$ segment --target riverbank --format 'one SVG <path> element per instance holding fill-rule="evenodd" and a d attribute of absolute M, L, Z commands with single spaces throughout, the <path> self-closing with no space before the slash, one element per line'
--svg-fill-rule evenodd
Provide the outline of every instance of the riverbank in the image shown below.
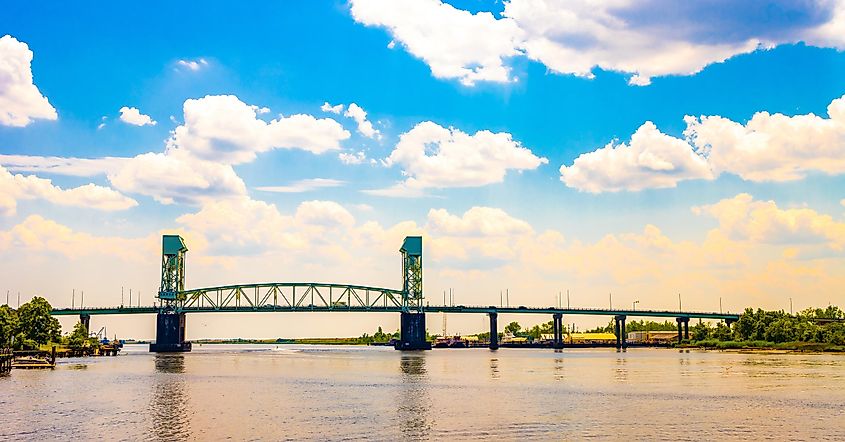
<path fill-rule="evenodd" d="M 760 352 L 773 352 L 771 351 L 786 352 L 819 353 L 845 353 L 845 346 L 826 343 L 797 342 L 774 343 L 766 341 L 730 341 L 705 340 L 686 344 L 679 344 L 675 348 L 691 348 L 711 350 L 757 351 Z"/>

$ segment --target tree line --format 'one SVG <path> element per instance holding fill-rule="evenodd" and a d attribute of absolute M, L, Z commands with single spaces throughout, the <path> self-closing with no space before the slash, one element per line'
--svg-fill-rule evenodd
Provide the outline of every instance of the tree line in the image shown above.
<path fill-rule="evenodd" d="M 38 349 L 42 346 L 52 344 L 63 345 L 75 349 L 80 349 L 97 345 L 97 339 L 89 337 L 89 333 L 86 327 L 81 323 L 77 323 L 72 332 L 64 337 L 61 336 L 61 327 L 57 319 L 51 315 L 52 308 L 48 301 L 41 297 L 35 297 L 30 301 L 22 305 L 18 309 L 14 309 L 7 305 L 0 306 L 0 347 L 10 347 L 17 350 L 29 350 Z"/>

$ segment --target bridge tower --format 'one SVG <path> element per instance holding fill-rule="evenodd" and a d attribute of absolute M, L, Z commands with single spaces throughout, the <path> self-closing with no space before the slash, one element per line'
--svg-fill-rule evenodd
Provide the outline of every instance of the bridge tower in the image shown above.
<path fill-rule="evenodd" d="M 426 339 L 425 314 L 423 310 L 423 263 L 422 236 L 409 236 L 404 239 L 400 252 L 402 256 L 402 274 L 403 278 L 401 323 L 400 330 L 400 339 L 395 345 L 396 350 L 431 350 L 431 345 Z"/>
<path fill-rule="evenodd" d="M 185 314 L 181 308 L 184 300 L 179 298 L 179 293 L 184 290 L 185 276 L 185 255 L 188 250 L 181 235 L 163 235 L 162 242 L 161 284 L 158 296 L 160 303 L 160 308 L 157 314 L 156 333 L 156 342 L 150 345 L 150 352 L 186 352 L 191 350 L 191 342 L 185 342 Z"/>

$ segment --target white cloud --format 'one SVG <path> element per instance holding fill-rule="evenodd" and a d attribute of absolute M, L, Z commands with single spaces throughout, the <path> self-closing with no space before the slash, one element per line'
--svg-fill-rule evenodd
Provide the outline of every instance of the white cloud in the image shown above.
<path fill-rule="evenodd" d="M 31 66 L 33 54 L 26 43 L 21 42 L 9 35 L 5 35 L 0 40 L 0 125 L 19 127 L 27 126 L 35 119 L 57 120 L 57 112 L 34 84 Z"/>
<path fill-rule="evenodd" d="M 319 108 L 324 112 L 337 114 L 341 114 L 341 112 L 343 112 L 345 106 L 343 104 L 333 105 L 329 104 L 328 102 L 324 102 L 324 104 Z"/>
<path fill-rule="evenodd" d="M 734 174 L 748 181 L 760 182 L 796 180 L 817 172 L 833 175 L 845 174 L 845 96 L 832 101 L 828 107 L 828 119 L 811 114 L 791 116 L 758 112 L 744 125 L 719 116 L 684 117 L 687 124 L 683 139 L 663 134 L 650 122 L 643 124 L 632 137 L 629 144 L 612 142 L 603 148 L 580 155 L 571 166 L 560 166 L 561 179 L 567 186 L 591 192 L 598 192 L 673 187 L 680 181 L 692 179 L 714 179 L 723 173 Z"/>
<path fill-rule="evenodd" d="M 532 233 L 534 231 L 529 224 L 523 220 L 512 217 L 502 209 L 489 207 L 480 207 L 476 206 L 469 209 L 460 217 L 450 214 L 446 209 L 431 209 L 428 214 L 426 227 L 433 235 L 454 236 L 514 236 Z"/>
<path fill-rule="evenodd" d="M 400 165 L 408 178 L 400 185 L 407 190 L 418 190 L 428 188 L 476 187 L 503 181 L 508 170 L 532 170 L 549 161 L 544 158 L 538 157 L 511 137 L 509 133 L 495 133 L 488 131 L 478 131 L 473 136 L 454 128 L 445 128 L 429 121 L 418 124 L 409 131 L 400 136 L 400 140 L 385 162 L 387 166 Z"/>
<path fill-rule="evenodd" d="M 516 47 L 521 31 L 513 20 L 499 20 L 487 11 L 473 14 L 437 0 L 351 0 L 351 11 L 353 18 L 362 24 L 387 28 L 395 41 L 401 42 L 410 53 L 426 62 L 436 78 L 456 78 L 466 85 L 471 85 L 478 81 L 511 82 L 505 59 L 520 53 Z"/>
<path fill-rule="evenodd" d="M 162 204 L 182 203 L 187 204 L 197 204 L 213 199 L 245 195 L 246 187 L 241 178 L 236 174 L 231 165 L 195 159 L 178 153 L 145 153 L 124 161 L 119 168 L 107 174 L 109 180 L 115 188 L 124 192 L 150 196 Z"/>
<path fill-rule="evenodd" d="M 371 122 L 367 120 L 367 113 L 359 106 L 355 103 L 350 103 L 347 110 L 344 114 L 344 116 L 352 118 L 357 124 L 357 131 L 368 138 L 380 139 L 381 135 L 379 131 L 374 128 Z"/>
<path fill-rule="evenodd" d="M 719 221 L 720 229 L 734 239 L 780 244 L 811 244 L 817 242 L 825 242 L 837 250 L 842 250 L 845 245 L 845 222 L 835 220 L 830 216 L 808 208 L 794 208 L 780 209 L 774 201 L 758 201 L 745 192 L 729 199 L 724 199 L 715 204 L 693 208 L 694 213 L 711 215 Z"/>
<path fill-rule="evenodd" d="M 116 171 L 130 159 L 117 157 L 105 157 L 93 159 L 69 157 L 53 157 L 18 155 L 8 155 L 0 154 L 0 165 L 13 172 L 23 172 L 44 173 L 83 177 L 90 177 L 102 175 L 109 171 Z"/>
<path fill-rule="evenodd" d="M 634 191 L 650 188 L 660 188 L 675 187 L 679 181 L 691 179 L 712 179 L 713 175 L 705 158 L 697 154 L 689 144 L 682 140 L 661 133 L 652 122 L 646 122 L 634 133 L 629 144 L 612 142 L 600 149 L 580 155 L 571 166 L 560 166 L 561 179 L 567 186 L 594 193 L 625 190 Z"/>
<path fill-rule="evenodd" d="M 339 160 L 344 164 L 349 165 L 356 165 L 364 163 L 367 159 L 366 155 L 364 151 L 360 151 L 356 152 L 351 152 L 353 153 L 343 152 L 339 153 L 338 156 Z"/>
<path fill-rule="evenodd" d="M 134 107 L 128 107 L 124 106 L 119 110 L 120 114 L 119 119 L 125 123 L 137 126 L 154 125 L 158 124 L 149 116 L 141 113 L 138 109 Z"/>
<path fill-rule="evenodd" d="M 191 60 L 185 59 L 176 61 L 178 66 L 179 66 L 195 72 L 209 65 L 208 61 L 203 58 L 200 58 L 195 60 Z"/>
<path fill-rule="evenodd" d="M 297 148 L 318 154 L 326 151 L 340 149 L 339 142 L 346 139 L 351 135 L 338 123 L 330 118 L 318 119 L 310 115 L 299 114 L 286 117 L 282 116 L 268 123 L 257 118 L 255 108 L 244 103 L 233 95 L 222 95 L 186 100 L 183 107 L 185 123 L 174 130 L 172 136 L 167 142 L 168 152 L 179 151 L 200 159 L 230 164 L 239 164 L 252 161 L 258 153 L 281 148 Z"/>
<path fill-rule="evenodd" d="M 501 18 L 487 12 L 472 14 L 439 1 L 353 0 L 350 5 L 353 18 L 362 24 L 387 28 L 394 40 L 402 43 L 410 53 L 424 60 L 437 78 L 455 78 L 467 85 L 479 80 L 501 82 L 512 81 L 506 61 L 508 57 L 523 55 L 544 65 L 553 72 L 591 77 L 594 67 L 631 74 L 629 82 L 635 85 L 647 85 L 654 76 L 695 74 L 710 64 L 724 61 L 736 55 L 784 44 L 803 42 L 811 46 L 845 48 L 845 3 L 838 1 L 783 2 L 779 0 L 731 3 L 617 0 L 598 2 L 587 0 L 512 0 L 505 3 Z"/>
<path fill-rule="evenodd" d="M 345 184 L 345 182 L 340 180 L 323 178 L 315 178 L 309 179 L 300 180 L 286 186 L 268 186 L 256 187 L 256 190 L 269 192 L 284 193 L 301 193 L 323 188 L 339 187 Z"/>
<path fill-rule="evenodd" d="M 92 208 L 107 211 L 125 210 L 137 206 L 137 202 L 110 188 L 89 184 L 69 189 L 64 189 L 52 184 L 51 180 L 37 177 L 33 175 L 12 174 L 0 165 L 0 215 L 15 215 L 18 201 L 23 200 L 42 199 L 58 205 Z"/>
<path fill-rule="evenodd" d="M 748 181 L 786 181 L 800 179 L 812 172 L 820 172 L 831 175 L 845 173 L 845 96 L 832 101 L 827 108 L 829 119 L 810 114 L 791 116 L 758 112 L 744 125 L 719 116 L 686 117 L 687 127 L 685 134 L 699 150 L 706 154 L 711 165 L 716 173 L 726 172 L 735 174 Z"/>

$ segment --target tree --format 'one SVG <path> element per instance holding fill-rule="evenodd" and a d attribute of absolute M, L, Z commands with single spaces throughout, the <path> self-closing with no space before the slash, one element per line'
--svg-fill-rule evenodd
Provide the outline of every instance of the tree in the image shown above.
<path fill-rule="evenodd" d="M 707 339 L 711 336 L 711 329 L 709 324 L 701 322 L 693 326 L 691 332 L 691 336 L 692 340 L 697 341 L 701 341 Z"/>
<path fill-rule="evenodd" d="M 76 350 L 80 350 L 87 347 L 94 347 L 97 343 L 97 337 L 93 338 L 89 336 L 89 332 L 86 326 L 82 322 L 78 322 L 74 327 L 74 329 L 71 334 L 67 338 L 67 346 Z"/>
<path fill-rule="evenodd" d="M 512 322 L 505 326 L 504 331 L 506 333 L 513 334 L 511 335 L 516 335 L 521 329 L 521 327 L 518 322 Z"/>
<path fill-rule="evenodd" d="M 7 305 L 2 305 L 0 308 L 0 347 L 9 345 L 13 336 L 15 336 L 18 332 L 19 326 L 18 315 L 16 311 Z"/>
<path fill-rule="evenodd" d="M 59 341 L 61 328 L 58 320 L 50 315 L 52 308 L 48 301 L 40 297 L 35 297 L 29 302 L 21 306 L 18 311 L 19 323 L 19 328 L 24 339 L 30 340 L 37 344 L 41 345 Z"/>

